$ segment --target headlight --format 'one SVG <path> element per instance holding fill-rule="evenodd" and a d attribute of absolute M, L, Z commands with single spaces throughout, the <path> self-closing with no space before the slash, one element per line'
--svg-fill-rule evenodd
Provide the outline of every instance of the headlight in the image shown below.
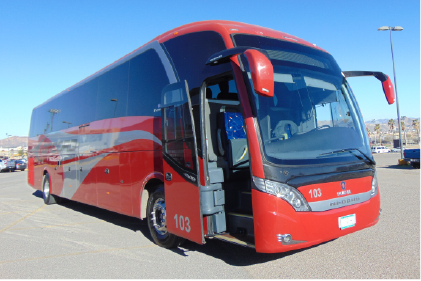
<path fill-rule="evenodd" d="M 288 185 L 273 181 L 261 179 L 262 178 L 253 177 L 253 180 L 257 188 L 262 191 L 275 196 L 284 200 L 290 204 L 296 211 L 312 211 L 302 194 L 296 189 Z"/>
<path fill-rule="evenodd" d="M 372 182 L 371 191 L 371 197 L 375 196 L 377 194 L 378 190 L 377 172 L 376 170 L 375 170 Z"/>

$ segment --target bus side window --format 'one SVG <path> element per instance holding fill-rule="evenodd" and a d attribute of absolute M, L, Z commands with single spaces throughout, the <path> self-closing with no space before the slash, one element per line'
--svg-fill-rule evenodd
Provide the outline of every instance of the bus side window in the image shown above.
<path fill-rule="evenodd" d="M 160 105 L 161 93 L 163 88 L 170 83 L 163 65 L 158 55 L 154 49 L 150 49 L 130 60 L 129 82 L 128 103 L 128 116 L 161 116 Z"/>
<path fill-rule="evenodd" d="M 123 64 L 118 66 L 103 74 L 99 77 L 98 86 L 98 96 L 97 100 L 95 120 L 109 119 L 111 118 L 122 117 L 127 115 L 127 99 L 128 85 L 129 65 L 129 61 Z"/>

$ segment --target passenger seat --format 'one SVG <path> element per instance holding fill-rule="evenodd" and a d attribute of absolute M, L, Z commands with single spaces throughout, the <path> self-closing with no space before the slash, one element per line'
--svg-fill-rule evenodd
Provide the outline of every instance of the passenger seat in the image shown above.
<path fill-rule="evenodd" d="M 226 107 L 226 111 L 218 113 L 218 128 L 217 132 L 218 150 L 220 155 L 225 157 L 228 162 L 230 170 L 236 170 L 249 167 L 249 155 L 247 142 L 247 138 L 244 126 L 243 115 L 239 112 L 232 112 Z"/>

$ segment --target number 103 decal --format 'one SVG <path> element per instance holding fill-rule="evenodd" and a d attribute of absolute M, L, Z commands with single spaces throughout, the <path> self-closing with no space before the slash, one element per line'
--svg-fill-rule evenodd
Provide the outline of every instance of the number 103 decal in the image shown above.
<path fill-rule="evenodd" d="M 188 234 L 191 230 L 190 224 L 190 220 L 188 217 L 178 216 L 178 214 L 175 214 L 174 219 L 175 219 L 176 227 L 183 231 L 186 231 Z"/>
<path fill-rule="evenodd" d="M 311 196 L 311 198 L 317 198 L 322 196 L 322 193 L 320 188 L 316 189 L 313 189 L 309 191 L 309 192 Z"/>

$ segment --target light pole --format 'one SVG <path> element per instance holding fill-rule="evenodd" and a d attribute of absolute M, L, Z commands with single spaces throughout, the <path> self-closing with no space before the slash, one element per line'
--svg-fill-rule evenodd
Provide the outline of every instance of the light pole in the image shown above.
<path fill-rule="evenodd" d="M 404 158 L 403 153 L 403 149 L 401 133 L 401 125 L 399 109 L 398 94 L 397 88 L 396 75 L 394 59 L 393 46 L 392 35 L 392 31 L 401 31 L 404 29 L 400 26 L 391 27 L 389 26 L 383 26 L 379 28 L 378 27 L 378 31 L 383 31 L 390 30 L 390 36 L 391 46 L 392 58 L 394 75 L 395 91 L 396 95 L 396 99 L 397 113 L 398 119 L 399 137 L 399 141 L 401 153 L 401 159 L 403 159 Z"/>
<path fill-rule="evenodd" d="M 71 123 L 72 125 L 72 123 L 65 121 L 61 122 L 64 123 L 68 125 L 68 129 Z"/>

